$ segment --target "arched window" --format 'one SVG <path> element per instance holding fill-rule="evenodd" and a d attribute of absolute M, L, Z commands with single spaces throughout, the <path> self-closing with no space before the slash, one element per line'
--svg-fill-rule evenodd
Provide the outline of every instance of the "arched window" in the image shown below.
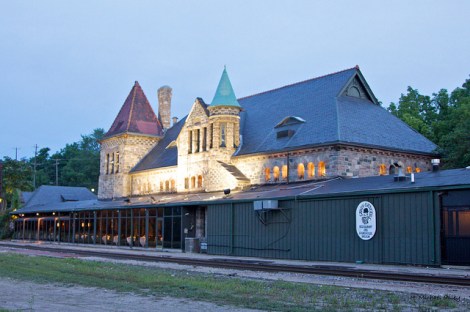
<path fill-rule="evenodd" d="M 202 175 L 199 175 L 198 177 L 197 184 L 198 188 L 202 188 L 202 185 L 203 179 Z"/>
<path fill-rule="evenodd" d="M 171 190 L 173 192 L 177 191 L 176 190 L 175 180 L 173 179 L 170 180 Z"/>
<path fill-rule="evenodd" d="M 303 163 L 299 163 L 297 168 L 298 178 L 302 180 L 303 178 L 304 180 L 305 174 L 305 168 Z"/>
<path fill-rule="evenodd" d="M 273 175 L 274 181 L 277 181 L 275 182 L 279 181 L 280 171 L 279 167 L 277 166 L 276 165 L 273 169 Z"/>
<path fill-rule="evenodd" d="M 194 176 L 192 177 L 191 178 L 191 187 L 193 190 L 196 186 L 196 177 Z"/>
<path fill-rule="evenodd" d="M 162 181 L 160 181 L 160 192 L 163 192 L 164 190 L 164 182 Z"/>
<path fill-rule="evenodd" d="M 406 169 L 407 174 L 411 174 L 413 171 L 411 166 L 408 166 Z"/>
<path fill-rule="evenodd" d="M 288 169 L 287 165 L 283 165 L 282 168 L 282 178 L 283 180 L 287 180 L 288 174 Z"/>
<path fill-rule="evenodd" d="M 168 192 L 170 191 L 170 182 L 171 181 L 167 180 L 165 182 L 165 191 Z"/>
<path fill-rule="evenodd" d="M 392 165 L 390 165 L 389 170 L 389 174 L 391 175 L 395 174 L 395 167 Z"/>
<path fill-rule="evenodd" d="M 265 181 L 268 182 L 271 180 L 271 173 L 270 168 L 265 168 L 264 174 L 265 176 Z"/>
<path fill-rule="evenodd" d="M 421 172 L 421 168 L 417 167 L 416 166 L 415 171 L 416 173 L 420 173 Z"/>
<path fill-rule="evenodd" d="M 308 173 L 308 177 L 311 178 L 313 178 L 315 175 L 315 166 L 313 162 L 309 162 L 307 166 Z"/>
<path fill-rule="evenodd" d="M 326 176 L 326 169 L 325 164 L 322 160 L 320 163 L 319 161 L 318 168 L 318 172 L 319 176 L 323 177 Z"/>
<path fill-rule="evenodd" d="M 385 164 L 380 164 L 379 169 L 379 175 L 386 175 L 387 169 Z"/>
<path fill-rule="evenodd" d="M 184 187 L 185 189 L 189 189 L 189 179 L 187 176 L 184 180 Z"/>

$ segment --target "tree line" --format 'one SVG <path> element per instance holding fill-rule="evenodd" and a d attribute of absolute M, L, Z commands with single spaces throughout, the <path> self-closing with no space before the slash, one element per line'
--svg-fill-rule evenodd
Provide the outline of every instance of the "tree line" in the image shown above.
<path fill-rule="evenodd" d="M 408 86 L 406 94 L 402 94 L 397 104 L 392 102 L 388 108 L 390 112 L 402 120 L 414 129 L 438 145 L 437 151 L 441 157 L 443 167 L 447 169 L 470 166 L 470 79 L 466 79 L 462 86 L 455 89 L 450 93 L 445 89 L 442 89 L 430 96 L 420 94 L 418 90 Z"/>
<path fill-rule="evenodd" d="M 82 135 L 80 141 L 68 144 L 59 151 L 52 154 L 48 147 L 42 148 L 38 151 L 35 157 L 25 158 L 18 160 L 5 156 L 3 159 L 3 195 L 0 194 L 4 201 L 3 206 L 5 207 L 18 208 L 20 204 L 19 191 L 32 191 L 37 187 L 44 185 L 77 186 L 85 187 L 96 192 L 98 188 L 99 169 L 100 161 L 100 151 L 99 140 L 101 140 L 104 134 L 104 129 L 99 128 L 87 135 Z"/>

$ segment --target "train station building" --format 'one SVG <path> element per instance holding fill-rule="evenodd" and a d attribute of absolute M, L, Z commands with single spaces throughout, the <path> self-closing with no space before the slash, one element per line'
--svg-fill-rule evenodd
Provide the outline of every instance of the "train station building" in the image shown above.
<path fill-rule="evenodd" d="M 357 66 L 342 71 L 237 99 L 225 68 L 210 104 L 197 97 L 188 115 L 180 120 L 170 118 L 172 89 L 166 85 L 158 90 L 158 115 L 154 111 L 137 81 L 101 143 L 100 176 L 98 198 L 79 188 L 40 187 L 23 208 L 15 212 L 15 238 L 20 239 L 119 246 L 137 248 L 176 249 L 229 255 L 311 260 L 428 265 L 455 264 L 470 264 L 470 169 L 441 170 L 435 145 L 381 107 Z"/>

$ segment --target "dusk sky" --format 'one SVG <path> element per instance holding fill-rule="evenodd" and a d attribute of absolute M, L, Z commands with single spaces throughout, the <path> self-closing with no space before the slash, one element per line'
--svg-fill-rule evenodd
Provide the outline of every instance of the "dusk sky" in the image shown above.
<path fill-rule="evenodd" d="M 173 88 L 172 116 L 183 117 L 188 113 L 196 97 L 201 97 L 210 104 L 225 64 L 237 97 L 242 97 L 358 65 L 376 96 L 386 106 L 391 102 L 396 102 L 409 85 L 428 96 L 444 87 L 450 91 L 461 85 L 470 75 L 470 1 L 148 1 L 16 1 L 0 0 L 0 156 L 14 157 L 18 147 L 18 158 L 34 156 L 34 145 L 50 148 L 54 152 L 90 133 L 96 128 L 108 130 L 137 79 L 157 113 L 157 89 L 164 84 Z"/>

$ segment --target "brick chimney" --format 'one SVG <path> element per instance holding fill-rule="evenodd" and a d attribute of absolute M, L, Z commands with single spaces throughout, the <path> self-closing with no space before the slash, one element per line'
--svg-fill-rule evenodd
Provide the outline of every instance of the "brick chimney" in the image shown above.
<path fill-rule="evenodd" d="M 171 87 L 167 86 L 162 86 L 162 87 L 158 89 L 158 116 L 161 122 L 164 129 L 169 129 L 171 126 L 171 105 L 172 91 Z"/>

